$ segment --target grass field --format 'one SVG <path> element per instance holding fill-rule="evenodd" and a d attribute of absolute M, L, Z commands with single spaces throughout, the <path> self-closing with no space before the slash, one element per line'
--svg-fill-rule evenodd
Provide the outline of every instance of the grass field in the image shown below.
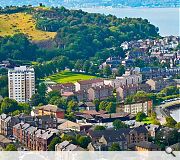
<path fill-rule="evenodd" d="M 152 124 L 152 122 L 153 122 L 151 117 L 147 117 L 141 122 L 148 124 Z"/>
<path fill-rule="evenodd" d="M 46 78 L 46 80 L 50 79 L 50 80 L 55 82 L 58 83 L 65 83 L 70 82 L 74 83 L 78 81 L 79 80 L 87 80 L 95 78 L 96 78 L 98 77 L 84 74 L 76 73 L 68 71 L 63 71 L 61 72 L 60 72 L 56 74 L 50 76 Z"/>
<path fill-rule="evenodd" d="M 47 32 L 39 30 L 38 31 L 35 27 L 35 21 L 32 17 L 32 15 L 24 13 L 17 13 L 13 14 L 4 14 L 0 15 L 0 36 L 13 35 L 17 33 L 23 33 L 27 35 L 31 40 L 36 41 L 47 40 L 53 38 L 56 34 L 56 32 Z"/>

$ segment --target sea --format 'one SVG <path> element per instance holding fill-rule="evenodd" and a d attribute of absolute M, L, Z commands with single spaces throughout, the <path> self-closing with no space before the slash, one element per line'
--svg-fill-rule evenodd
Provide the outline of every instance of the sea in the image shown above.
<path fill-rule="evenodd" d="M 80 8 L 84 11 L 86 11 L 92 13 L 99 13 L 107 15 L 110 14 L 114 15 L 120 18 L 130 17 L 133 18 L 140 18 L 146 19 L 151 23 L 157 27 L 159 28 L 159 32 L 161 36 L 168 36 L 172 35 L 176 36 L 180 36 L 180 8 L 111 8 L 99 7 L 97 8 Z"/>
<path fill-rule="evenodd" d="M 169 111 L 172 113 L 170 114 L 176 122 L 180 122 L 180 109 L 175 109 L 177 110 L 173 110 Z"/>

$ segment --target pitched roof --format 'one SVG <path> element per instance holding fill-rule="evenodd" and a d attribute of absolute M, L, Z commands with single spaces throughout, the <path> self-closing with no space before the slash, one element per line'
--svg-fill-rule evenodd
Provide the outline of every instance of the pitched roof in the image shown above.
<path fill-rule="evenodd" d="M 133 132 L 142 133 L 148 133 L 148 131 L 145 126 L 138 126 L 140 127 L 133 128 L 130 132 L 131 135 Z"/>
<path fill-rule="evenodd" d="M 147 131 L 144 125 L 143 128 L 141 125 L 140 127 L 132 128 L 134 129 L 130 128 L 122 128 L 118 130 L 112 130 L 114 129 L 108 130 L 96 131 L 90 130 L 88 133 L 91 137 L 97 139 L 103 137 L 101 136 L 108 137 L 112 137 L 112 140 L 119 136 L 120 135 L 124 135 L 124 136 L 132 133 L 132 131 L 134 132 L 136 131 L 138 133 L 147 133 Z"/>
<path fill-rule="evenodd" d="M 40 110 L 50 111 L 54 112 L 65 111 L 59 108 L 55 105 L 47 104 L 49 105 L 45 105 L 38 108 Z"/>
<path fill-rule="evenodd" d="M 113 87 L 109 85 L 104 85 L 102 86 L 95 86 L 90 88 L 90 89 L 97 90 L 109 89 L 113 90 Z"/>
<path fill-rule="evenodd" d="M 101 79 L 93 79 L 89 80 L 81 80 L 76 82 L 80 84 L 83 85 L 96 83 L 105 82 Z"/>
<path fill-rule="evenodd" d="M 123 113 L 118 113 L 106 114 L 102 114 L 96 116 L 102 118 L 104 118 L 102 119 L 113 118 L 119 118 L 129 116 L 129 113 L 121 112 Z"/>
<path fill-rule="evenodd" d="M 135 144 L 136 146 L 148 149 L 158 149 L 159 147 L 155 144 L 151 142 L 143 141 L 140 142 Z"/>
<path fill-rule="evenodd" d="M 83 114 L 96 115 L 100 115 L 100 113 L 95 110 L 86 110 L 82 112 Z"/>

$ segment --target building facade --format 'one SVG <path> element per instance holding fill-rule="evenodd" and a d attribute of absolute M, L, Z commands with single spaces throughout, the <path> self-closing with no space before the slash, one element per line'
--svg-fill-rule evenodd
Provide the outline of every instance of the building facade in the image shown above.
<path fill-rule="evenodd" d="M 125 105 L 123 106 L 124 108 L 124 112 L 129 113 L 132 115 L 136 115 L 138 112 L 142 112 L 146 114 L 148 117 L 149 115 L 149 111 L 151 111 L 152 107 L 152 101 L 149 101 L 145 102 L 137 103 Z"/>
<path fill-rule="evenodd" d="M 8 81 L 9 97 L 10 99 L 14 99 L 18 102 L 28 102 L 32 96 L 34 93 L 35 95 L 35 76 L 34 69 L 29 67 L 23 66 L 19 66 L 21 67 L 16 67 L 13 69 L 8 71 Z"/>

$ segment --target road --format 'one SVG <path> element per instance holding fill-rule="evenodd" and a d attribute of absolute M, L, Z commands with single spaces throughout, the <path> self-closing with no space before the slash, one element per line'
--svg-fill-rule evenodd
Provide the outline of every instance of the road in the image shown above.
<path fill-rule="evenodd" d="M 168 116 L 163 110 L 163 108 L 165 108 L 169 106 L 175 105 L 176 104 L 180 104 L 180 100 L 175 100 L 177 101 L 168 102 L 164 104 L 162 104 L 158 106 L 155 107 L 154 110 L 156 112 L 157 118 L 160 122 L 161 124 L 165 124 L 166 122 L 165 118 Z"/>

